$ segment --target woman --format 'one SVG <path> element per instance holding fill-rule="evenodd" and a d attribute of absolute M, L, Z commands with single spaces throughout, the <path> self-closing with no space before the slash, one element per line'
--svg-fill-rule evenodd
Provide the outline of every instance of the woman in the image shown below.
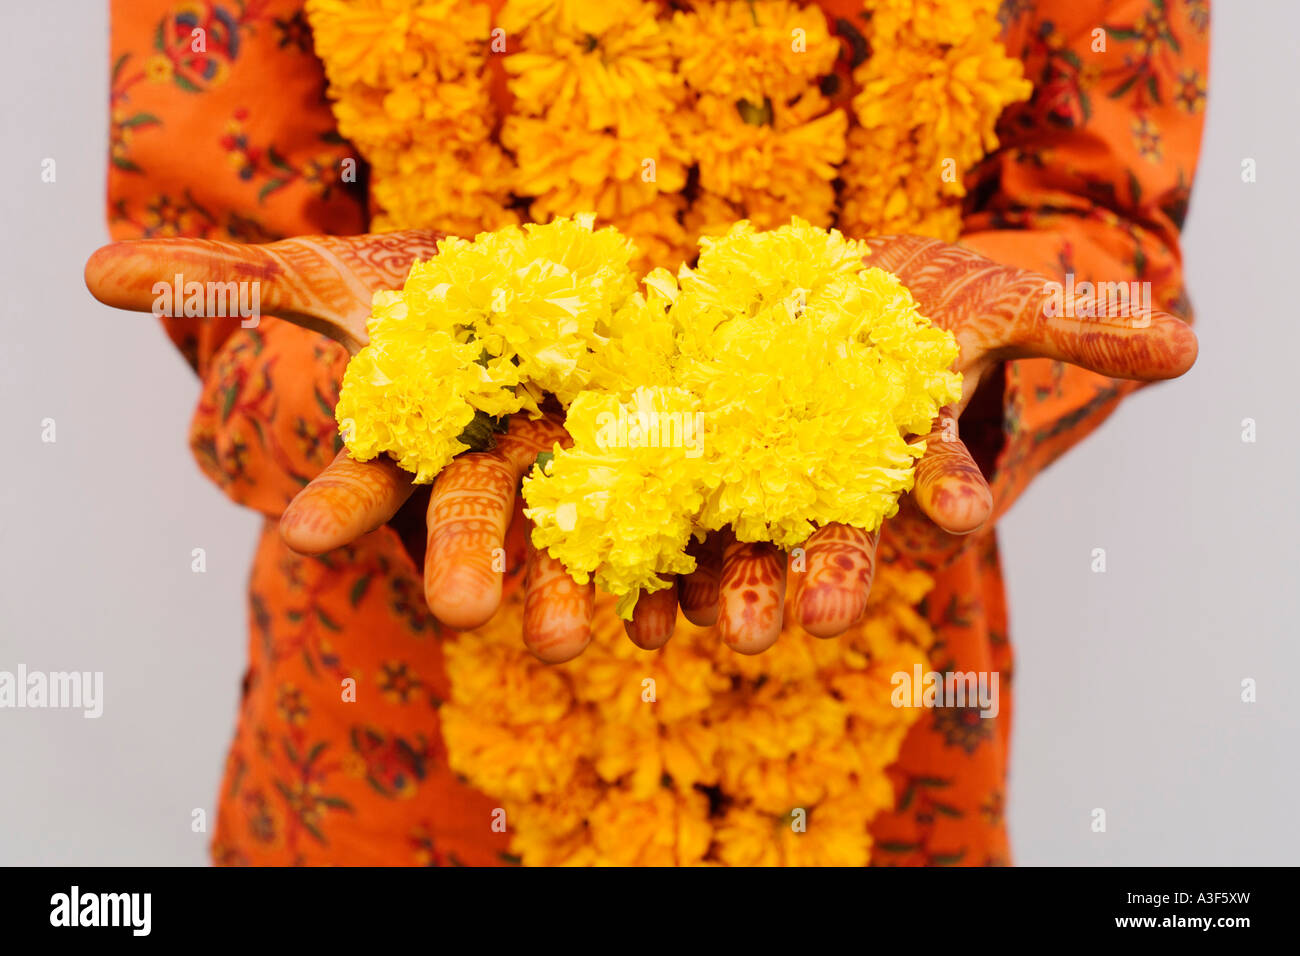
<path fill-rule="evenodd" d="M 115 2 L 110 222 L 114 238 L 147 241 L 105 247 L 86 267 L 90 290 L 108 304 L 150 310 L 158 280 L 256 282 L 267 319 L 245 329 L 239 317 L 166 317 L 163 324 L 204 381 L 191 439 L 199 464 L 233 499 L 266 515 L 250 582 L 250 663 L 212 847 L 217 863 L 751 863 L 1002 864 L 1010 859 L 1002 810 L 1009 736 L 1011 659 L 994 524 L 1037 472 L 1101 422 L 1136 383 L 1181 375 L 1196 358 L 1192 332 L 1167 313 L 1101 318 L 1086 295 L 1046 306 L 1069 282 L 1148 282 L 1156 308 L 1187 316 L 1178 245 L 1204 113 L 1209 10 L 1204 2 L 864 2 L 687 4 L 569 3 L 316 2 L 181 3 Z M 769 547 L 713 539 L 699 550 L 700 571 L 639 605 L 624 647 L 609 605 L 530 547 L 514 489 L 521 473 L 563 433 L 559 421 L 516 418 L 493 450 L 460 457 L 429 492 L 385 460 L 359 464 L 340 452 L 332 412 L 348 349 L 364 341 L 371 292 L 400 286 L 411 263 L 435 253 L 436 230 L 461 234 L 590 208 L 636 236 L 650 264 L 677 265 L 698 236 L 740 217 L 771 226 L 799 214 L 872 241 L 868 262 L 899 274 L 927 315 L 958 337 L 964 399 L 937 421 L 912 491 L 879 536 L 830 525 L 791 560 Z M 970 703 L 891 712 L 889 681 L 915 664 L 938 672 L 1000 675 L 996 717 Z M 669 684 L 689 643 L 701 668 L 679 691 L 709 698 L 684 718 L 667 716 L 670 698 L 644 698 L 638 668 Z M 736 665 L 699 649 L 720 644 L 759 657 Z M 833 637 L 859 661 L 834 660 L 809 636 Z M 797 652 L 813 662 L 805 682 L 786 684 Z M 876 682 L 857 700 L 843 689 L 854 675 Z M 762 146 L 730 154 L 727 143 L 749 136 Z M 619 80 L 650 85 L 620 101 Z"/>

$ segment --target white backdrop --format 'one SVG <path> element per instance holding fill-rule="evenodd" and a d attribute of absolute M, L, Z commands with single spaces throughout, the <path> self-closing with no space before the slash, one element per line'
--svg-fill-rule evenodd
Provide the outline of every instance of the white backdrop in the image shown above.
<path fill-rule="evenodd" d="M 1290 405 L 1300 338 L 1289 295 L 1297 274 L 1300 41 L 1300 6 L 1285 0 L 1221 0 L 1216 9 L 1208 132 L 1186 237 L 1187 268 L 1201 342 L 1200 362 L 1188 376 L 1131 398 L 1103 429 L 1040 478 L 1001 526 L 1018 658 L 1010 817 L 1016 862 L 1023 864 L 1282 864 L 1300 849 L 1292 796 L 1300 789 L 1297 621 L 1297 443 Z M 258 519 L 234 506 L 200 476 L 185 443 L 197 382 L 150 317 L 104 309 L 87 296 L 81 277 L 85 256 L 107 238 L 104 220 L 108 58 L 106 5 L 90 0 L 58 0 L 43 4 L 4 4 L 0 25 L 10 47 L 0 66 L 5 142 L 0 152 L 0 449 L 0 669 L 105 671 L 107 707 L 98 721 L 65 710 L 0 710 L 0 864 L 205 864 L 208 835 L 191 832 L 191 811 L 212 808 L 233 721 L 246 639 L 244 584 Z M 1242 158 L 1258 161 L 1258 183 L 1241 182 Z M 1107 833 L 1090 831 L 1092 809 L 1107 810 Z M 207 573 L 191 572 L 191 550 L 206 549 Z M 1239 700 L 1244 678 L 1258 682 L 1257 703 Z M 1089 570 L 1096 547 L 1107 549 L 1107 573 Z M 1258 441 L 1241 441 L 1244 418 L 1257 421 Z M 55 183 L 40 181 L 45 158 L 57 162 Z M 42 442 L 44 419 L 54 419 L 56 442 Z"/>

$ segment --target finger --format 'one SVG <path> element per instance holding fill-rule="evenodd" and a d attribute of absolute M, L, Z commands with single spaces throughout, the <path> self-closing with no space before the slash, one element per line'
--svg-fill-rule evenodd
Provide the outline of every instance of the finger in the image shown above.
<path fill-rule="evenodd" d="M 186 303 L 192 301 L 201 316 L 244 315 L 236 306 L 247 308 L 255 317 L 267 313 L 332 337 L 355 353 L 367 341 L 366 326 L 374 290 L 401 288 L 413 261 L 435 254 L 437 234 L 426 230 L 370 236 L 293 238 L 261 246 L 210 240 L 175 238 L 127 241 L 104 246 L 91 255 L 84 270 L 87 287 L 99 301 L 117 308 L 174 315 L 185 314 Z M 198 300 L 191 300 L 192 282 L 203 290 Z"/>
<path fill-rule="evenodd" d="M 632 619 L 624 622 L 625 631 L 634 644 L 644 650 L 655 650 L 665 645 L 672 636 L 675 627 L 678 603 L 678 586 L 675 580 L 671 587 L 648 593 L 643 592 L 639 597 L 635 606 Z"/>
<path fill-rule="evenodd" d="M 509 460 L 498 451 L 466 454 L 453 460 L 436 478 L 427 513 L 427 542 L 424 581 L 426 602 L 436 618 L 452 628 L 465 629 L 482 626 L 497 611 L 502 595 L 504 563 L 503 541 L 513 510 L 518 474 Z"/>
<path fill-rule="evenodd" d="M 696 570 L 679 578 L 679 598 L 682 612 L 688 621 L 699 627 L 709 627 L 717 622 L 719 611 L 720 584 L 722 565 L 723 537 L 717 533 L 710 533 L 703 542 L 692 540 L 686 552 L 696 558 L 697 563 Z"/>
<path fill-rule="evenodd" d="M 497 446 L 490 451 L 466 454 L 454 459 L 437 477 L 426 512 L 428 532 L 424 582 L 426 600 L 435 617 L 452 628 L 465 629 L 481 626 L 496 612 L 502 596 L 504 564 L 504 538 L 512 517 L 519 480 L 532 465 L 539 453 L 569 441 L 564 429 L 551 419 L 531 421 L 521 415 L 511 419 L 509 431 L 497 438 Z"/>
<path fill-rule="evenodd" d="M 815 531 L 805 546 L 806 569 L 794 605 L 794 612 L 801 626 L 812 635 L 826 639 L 841 634 L 861 618 L 865 611 L 874 575 L 879 534 L 840 524 L 830 524 Z"/>
<path fill-rule="evenodd" d="M 1023 302 L 1006 334 L 1005 351 L 1009 358 L 1041 357 L 1064 361 L 1108 377 L 1147 381 L 1167 379 L 1182 375 L 1195 363 L 1198 348 L 1196 335 L 1186 323 L 1165 312 L 1148 308 L 1149 294 L 1130 292 L 1130 283 L 1097 284 L 1094 290 L 1065 298 L 1060 284 L 1035 274 L 1026 274 L 1014 283 Z"/>
<path fill-rule="evenodd" d="M 724 642 L 735 651 L 745 654 L 757 654 L 769 648 L 780 635 L 786 582 L 786 557 L 776 546 L 769 543 L 744 543 L 732 541 L 724 546 L 720 586 L 719 632 Z"/>
<path fill-rule="evenodd" d="M 952 408 L 946 407 L 941 410 L 930 434 L 926 438 L 926 450 L 916 467 L 912 495 L 920 510 L 943 530 L 953 534 L 967 534 L 980 528 L 991 516 L 993 505 L 992 493 L 978 466 L 957 433 L 957 418 Z"/>
<path fill-rule="evenodd" d="M 197 310 L 207 316 L 207 289 L 234 290 L 236 304 L 246 304 L 258 315 L 274 315 L 333 337 L 355 353 L 366 340 L 365 319 L 369 313 L 370 293 L 355 279 L 340 274 L 337 262 L 316 242 L 296 239 L 264 245 L 250 245 L 212 240 L 168 238 L 117 243 L 97 250 L 87 262 L 85 273 L 88 288 L 99 301 L 114 307 L 166 315 L 185 314 L 186 287 L 202 289 Z M 238 314 L 229 308 L 229 291 L 223 294 L 227 302 L 218 307 L 214 296 L 213 315 Z"/>
<path fill-rule="evenodd" d="M 1106 376 L 1147 381 L 1171 378 L 1186 373 L 1197 357 L 1197 338 L 1188 325 L 1168 313 L 1150 309 L 1149 286 L 1124 281 L 1080 285 L 1066 298 L 1066 288 L 1042 275 L 996 263 L 960 246 L 920 237 L 878 237 L 868 240 L 869 254 L 865 263 L 894 273 L 909 289 L 926 315 L 955 334 L 965 358 L 997 352 L 1003 358 L 1045 357 L 1074 364 Z"/>
<path fill-rule="evenodd" d="M 537 657 L 547 663 L 560 663 L 579 656 L 590 641 L 595 593 L 594 583 L 578 584 L 558 561 L 551 557 L 547 551 L 534 548 L 530 541 L 528 545 L 523 628 L 524 645 Z"/>
<path fill-rule="evenodd" d="M 295 497 L 281 517 L 280 530 L 282 538 L 290 549 L 303 554 L 320 554 L 343 546 L 379 527 L 393 517 L 414 491 L 410 473 L 399 468 L 390 458 L 381 457 L 369 462 L 356 462 L 345 449 Z"/>

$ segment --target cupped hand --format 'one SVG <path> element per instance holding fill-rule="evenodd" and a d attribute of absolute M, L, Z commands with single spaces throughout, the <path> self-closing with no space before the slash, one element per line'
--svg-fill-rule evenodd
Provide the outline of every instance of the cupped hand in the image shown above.
<path fill-rule="evenodd" d="M 350 237 L 300 237 L 260 246 L 196 239 L 150 239 L 116 243 L 95 251 L 85 269 L 86 285 L 100 302 L 123 309 L 152 311 L 155 282 L 172 283 L 179 274 L 183 283 L 257 283 L 262 312 L 330 336 L 354 354 L 368 341 L 366 326 L 374 291 L 401 289 L 413 262 L 434 256 L 440 235 L 426 230 Z M 431 612 L 449 627 L 470 628 L 485 624 L 501 602 L 503 539 L 516 513 L 515 500 L 520 479 L 540 453 L 568 440 L 561 423 L 551 415 L 534 421 L 518 414 L 490 451 L 462 454 L 437 477 L 428 505 L 424 590 Z M 319 555 L 349 543 L 390 521 L 415 490 L 410 475 L 386 457 L 358 463 L 344 449 L 290 504 L 281 518 L 281 535 L 291 550 Z M 527 560 L 524 641 L 540 658 L 557 661 L 575 657 L 588 642 L 594 597 L 592 585 L 577 585 L 552 558 L 529 547 Z"/>
<path fill-rule="evenodd" d="M 1112 377 L 1149 381 L 1181 375 L 1196 358 L 1196 339 L 1187 325 L 1160 311 L 1140 323 L 1046 315 L 1046 277 L 1000 265 L 950 243 L 912 237 L 871 239 L 868 263 L 898 274 L 933 322 L 953 332 L 961 349 L 956 368 L 965 375 L 962 400 L 939 415 L 916 471 L 910 506 L 947 533 L 964 534 L 979 528 L 991 514 L 992 494 L 957 432 L 955 424 L 983 375 L 1001 361 L 1030 357 L 1054 358 Z M 155 239 L 118 243 L 97 250 L 86 265 L 86 284 L 98 300 L 118 308 L 151 311 L 156 282 L 257 282 L 264 312 L 335 338 L 353 354 L 367 342 L 366 324 L 374 291 L 401 288 L 412 262 L 435 254 L 436 232 L 409 231 L 354 237 L 306 237 L 257 246 L 193 239 Z M 428 506 L 424 589 L 432 614 L 452 628 L 473 628 L 486 622 L 500 605 L 505 535 L 513 520 L 525 520 L 516 507 L 519 480 L 540 453 L 568 440 L 559 419 L 516 415 L 491 450 L 461 454 L 436 479 Z M 703 627 L 716 623 L 723 641 L 741 653 L 757 653 L 771 646 L 781 631 L 788 558 L 771 544 L 741 543 L 722 532 L 692 547 L 699 568 L 660 591 L 641 597 L 626 631 L 644 649 L 660 648 L 672 635 L 679 605 L 687 619 Z M 408 474 L 387 458 L 357 463 L 344 450 L 294 499 L 281 518 L 282 537 L 294 551 L 316 555 L 342 546 L 388 522 L 415 490 Z M 810 537 L 801 559 L 805 570 L 793 607 L 799 624 L 816 636 L 831 637 L 849 628 L 866 609 L 879 533 L 830 524 Z M 551 556 L 528 545 L 522 639 L 538 658 L 556 663 L 580 654 L 589 640 L 595 593 L 591 584 L 578 585 Z"/>
<path fill-rule="evenodd" d="M 940 411 L 926 440 L 926 451 L 916 466 L 913 490 L 900 502 L 900 516 L 890 521 L 928 525 L 926 534 L 909 527 L 909 536 L 921 539 L 968 534 L 980 528 L 992 514 L 991 490 L 958 432 L 958 421 L 982 380 L 1003 361 L 1047 357 L 1114 378 L 1151 382 L 1180 376 L 1192 366 L 1197 355 L 1197 340 L 1189 325 L 1162 311 L 1125 316 L 1091 317 L 1094 304 L 1082 299 L 1049 311 L 1054 285 L 1046 276 L 994 262 L 963 247 L 935 239 L 905 236 L 872 238 L 866 263 L 896 274 L 918 302 L 922 313 L 954 335 L 960 348 L 955 369 L 963 374 L 963 394 L 957 403 Z M 773 645 L 782 630 L 788 557 L 770 544 L 739 543 L 721 533 L 697 549 L 698 569 L 669 590 L 639 600 L 629 633 L 640 646 L 659 647 L 672 635 L 674 594 L 686 618 L 697 625 L 717 625 L 723 640 L 737 652 L 758 653 Z M 798 557 L 804 570 L 791 606 L 797 623 L 816 637 L 832 637 L 843 633 L 864 614 L 874 574 L 879 534 L 832 523 L 815 531 Z"/>

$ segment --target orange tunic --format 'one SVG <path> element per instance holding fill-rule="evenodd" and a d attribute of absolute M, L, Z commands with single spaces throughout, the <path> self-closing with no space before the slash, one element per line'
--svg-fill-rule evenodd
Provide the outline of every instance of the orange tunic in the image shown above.
<path fill-rule="evenodd" d="M 446 764 L 437 709 L 449 693 L 438 626 L 424 606 L 421 581 L 423 496 L 417 495 L 395 522 L 324 558 L 295 556 L 280 541 L 276 521 L 292 497 L 330 461 L 339 446 L 332 412 L 347 355 L 332 341 L 273 319 L 243 330 L 238 319 L 163 319 L 168 333 L 203 379 L 190 442 L 201 467 L 231 498 L 266 515 L 249 582 L 249 661 L 211 849 L 217 863 L 478 864 L 508 862 L 506 835 L 491 831 L 492 800 L 457 780 Z M 1209 0 L 1002 0 L 1005 41 L 1036 86 L 1032 101 L 1007 111 L 1000 124 L 1001 148 L 973 173 L 962 241 L 994 259 L 1050 274 L 1150 281 L 1155 306 L 1189 317 L 1178 240 L 1198 152 L 1206 94 Z M 180 235 L 260 242 L 295 234 L 364 232 L 367 222 L 364 190 L 338 181 L 339 161 L 353 153 L 337 134 L 299 0 L 113 0 L 109 224 L 114 239 Z M 936 670 L 1001 672 L 1000 716 L 981 720 L 975 707 L 928 710 L 912 730 L 893 769 L 897 806 L 875 820 L 873 862 L 882 865 L 1000 864 L 1010 862 L 1003 810 L 1008 759 L 1012 658 L 995 531 L 989 530 L 923 562 L 938 579 L 923 608 L 940 640 L 931 658 Z M 1046 359 L 1007 363 L 998 395 L 967 410 L 961 428 L 990 477 L 1000 515 L 1037 472 L 1100 424 L 1133 387 Z M 343 677 L 357 680 L 357 702 L 340 701 Z M 828 16 L 861 6 L 849 0 L 825 0 Z M 206 50 L 193 51 L 196 28 L 205 30 Z"/>

